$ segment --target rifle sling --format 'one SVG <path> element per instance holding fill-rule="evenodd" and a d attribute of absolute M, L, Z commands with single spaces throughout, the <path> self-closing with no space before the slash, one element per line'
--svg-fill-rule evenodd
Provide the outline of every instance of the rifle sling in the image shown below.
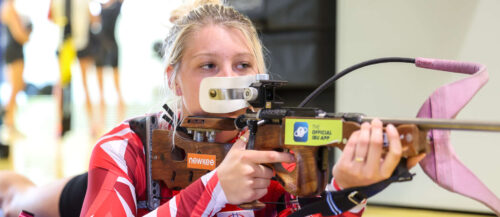
<path fill-rule="evenodd" d="M 390 178 L 368 186 L 350 188 L 338 191 L 327 191 L 322 194 L 321 197 L 307 198 L 298 198 L 301 209 L 288 216 L 293 217 L 306 216 L 318 213 L 320 213 L 324 216 L 338 215 L 347 211 L 348 211 L 359 204 L 364 202 L 368 198 L 378 193 L 394 182 L 411 181 L 414 174 L 411 174 L 406 167 L 406 159 L 402 158 L 395 170 Z"/>

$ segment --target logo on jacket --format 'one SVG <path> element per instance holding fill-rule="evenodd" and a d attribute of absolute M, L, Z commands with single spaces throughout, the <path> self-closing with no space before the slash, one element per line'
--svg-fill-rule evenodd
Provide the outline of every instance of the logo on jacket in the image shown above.
<path fill-rule="evenodd" d="M 294 141 L 299 142 L 307 142 L 308 138 L 308 123 L 306 122 L 295 122 L 294 125 Z"/>
<path fill-rule="evenodd" d="M 217 213 L 217 217 L 255 217 L 254 212 L 249 210 L 240 210 L 236 211 L 229 211 L 221 212 Z"/>

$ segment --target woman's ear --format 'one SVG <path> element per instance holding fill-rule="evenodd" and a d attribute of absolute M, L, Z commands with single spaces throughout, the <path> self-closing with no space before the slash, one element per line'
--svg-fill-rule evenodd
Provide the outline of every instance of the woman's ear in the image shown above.
<path fill-rule="evenodd" d="M 167 69 L 166 67 L 167 79 L 169 87 L 170 88 L 173 88 L 169 86 L 172 84 L 171 83 L 171 81 L 174 71 L 174 69 L 172 65 L 168 65 Z"/>
<path fill-rule="evenodd" d="M 176 83 L 175 87 L 176 86 L 175 88 L 176 94 L 178 96 L 182 96 L 182 92 L 181 89 L 177 83 Z"/>
<path fill-rule="evenodd" d="M 168 82 L 168 85 L 171 90 L 175 90 L 175 94 L 178 96 L 181 96 L 182 94 L 181 88 L 180 87 L 177 82 L 174 82 L 175 87 L 170 86 L 172 85 L 171 79 L 175 79 L 174 74 L 174 67 L 171 65 L 169 65 L 166 70 Z"/>

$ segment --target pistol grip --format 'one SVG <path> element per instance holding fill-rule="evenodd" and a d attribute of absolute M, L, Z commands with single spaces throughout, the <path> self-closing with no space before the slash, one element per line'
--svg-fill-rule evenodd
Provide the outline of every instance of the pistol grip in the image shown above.
<path fill-rule="evenodd" d="M 283 187 L 290 193 L 297 196 L 307 196 L 316 195 L 322 192 L 324 189 L 327 177 L 326 173 L 320 169 L 317 159 L 318 159 L 318 153 L 319 147 L 301 146 L 293 146 L 291 149 L 296 159 L 295 168 L 290 171 L 284 168 L 282 164 L 278 163 L 273 164 L 272 166 L 275 170 L 277 176 L 282 183 Z"/>

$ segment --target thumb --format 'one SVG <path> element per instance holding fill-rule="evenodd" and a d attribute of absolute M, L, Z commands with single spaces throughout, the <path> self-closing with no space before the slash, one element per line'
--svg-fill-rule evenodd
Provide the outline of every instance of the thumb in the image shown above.
<path fill-rule="evenodd" d="M 241 136 L 240 136 L 232 146 L 231 150 L 245 150 L 248 142 L 249 133 L 248 131 Z"/>

